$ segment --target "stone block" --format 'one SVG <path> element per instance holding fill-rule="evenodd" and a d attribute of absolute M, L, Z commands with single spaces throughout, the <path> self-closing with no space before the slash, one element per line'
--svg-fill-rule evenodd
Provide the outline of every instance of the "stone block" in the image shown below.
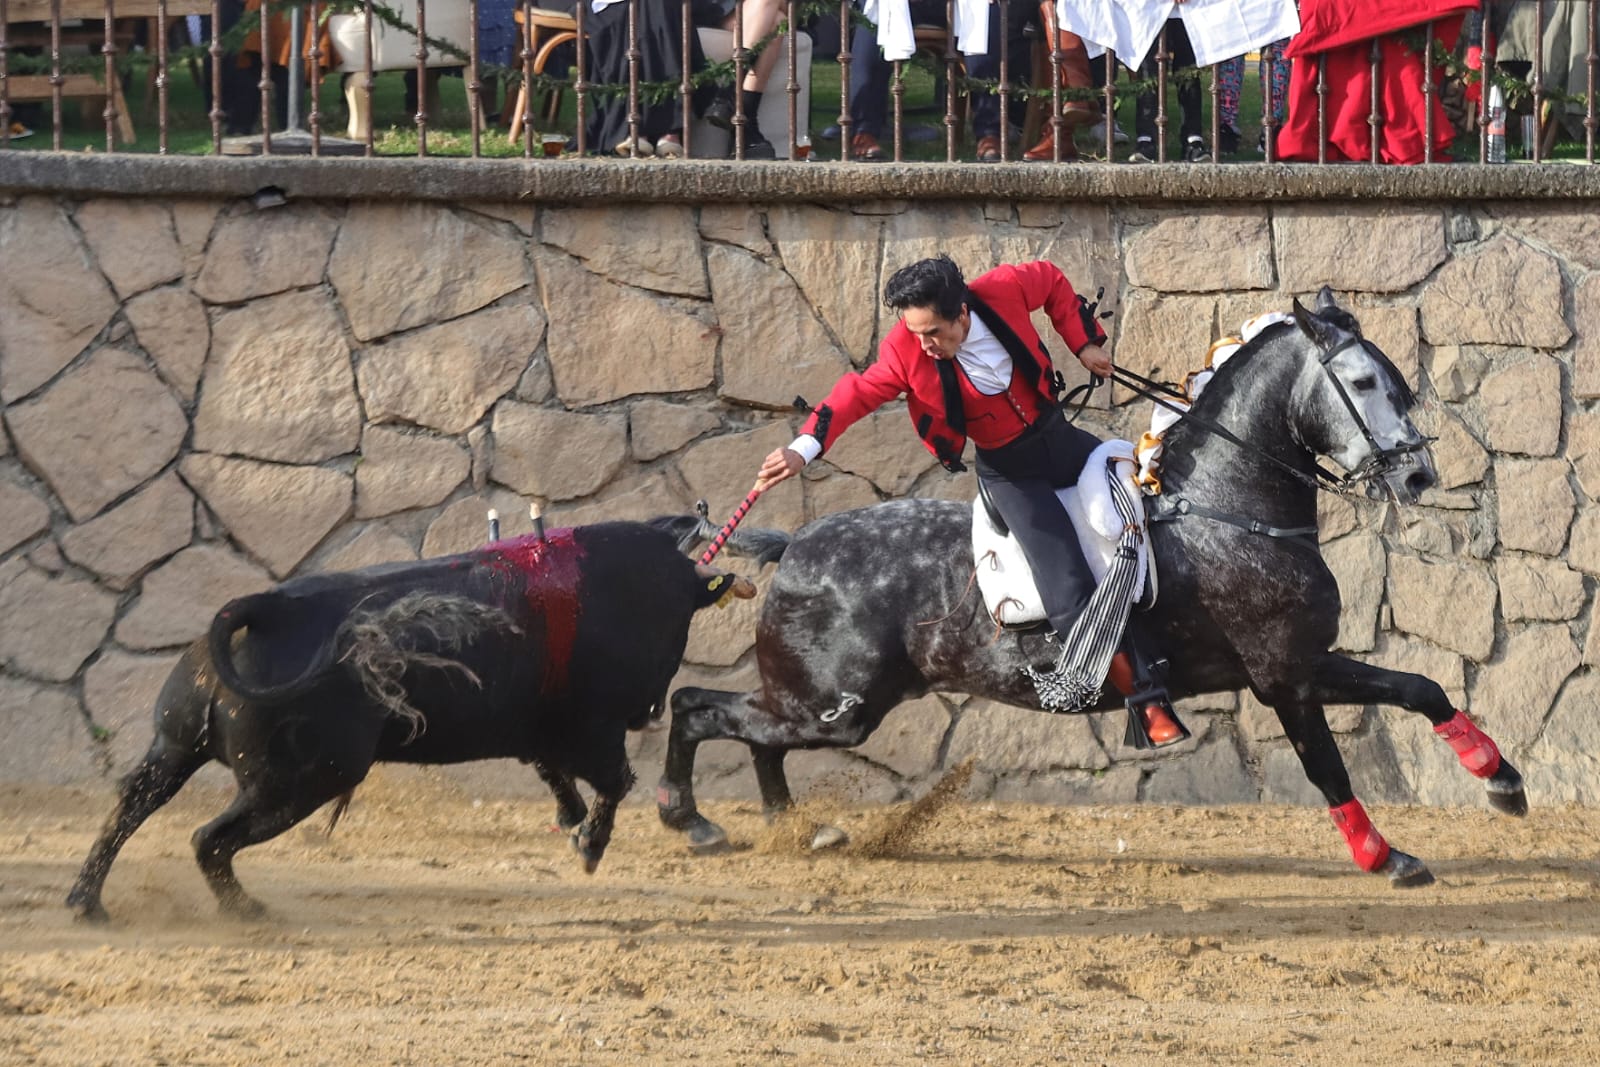
<path fill-rule="evenodd" d="M 204 454 L 192 454 L 179 463 L 182 476 L 241 545 L 262 562 L 280 579 L 287 576 L 352 510 L 353 485 L 350 475 L 322 468 L 289 466 Z"/>
<path fill-rule="evenodd" d="M 725 246 L 713 246 L 706 252 L 722 337 L 720 395 L 729 400 L 777 410 L 789 410 L 797 396 L 818 404 L 842 375 L 853 368 L 849 359 L 837 346 L 791 276 L 745 253 Z"/>
<path fill-rule="evenodd" d="M 363 350 L 357 377 L 367 419 L 371 422 L 405 421 L 428 427 L 446 434 L 463 434 L 517 384 L 546 330 L 543 314 L 537 307 L 524 304 L 495 307 L 443 324 L 413 331 Z"/>
<path fill-rule="evenodd" d="M 268 211 L 239 208 L 217 219 L 206 248 L 205 261 L 194 282 L 194 291 L 209 304 L 235 304 L 321 283 L 339 225 L 337 213 L 321 204 L 295 203 Z M 386 264 L 393 270 L 406 263 L 433 262 L 432 258 L 416 256 L 410 248 Z M 461 247 L 457 245 L 420 244 L 411 247 Z"/>
<path fill-rule="evenodd" d="M 1403 292 L 1425 279 L 1448 257 L 1443 212 L 1435 207 L 1386 204 L 1369 206 L 1348 204 L 1331 213 L 1324 205 L 1283 205 L 1273 209 L 1273 238 L 1278 257 L 1279 286 L 1287 292 L 1315 293 L 1323 284 L 1343 292 Z"/>
<path fill-rule="evenodd" d="M 168 208 L 159 202 L 120 200 L 92 200 L 77 209 L 75 219 L 100 267 L 122 300 L 184 276 L 184 262 Z"/>
<path fill-rule="evenodd" d="M 938 767 L 943 744 L 952 722 L 951 708 L 937 694 L 930 694 L 903 704 L 892 710 L 873 734 L 854 750 L 859 756 L 886 767 L 903 778 L 914 779 L 932 774 Z"/>
<path fill-rule="evenodd" d="M 368 425 L 362 435 L 361 460 L 355 471 L 355 517 L 372 518 L 410 509 L 434 506 L 444 500 L 470 475 L 471 454 L 454 440 L 394 427 Z"/>
<path fill-rule="evenodd" d="M 553 206 L 544 211 L 541 225 L 543 241 L 582 260 L 590 271 L 621 284 L 657 292 L 700 298 L 710 296 L 693 206 L 672 204 L 634 204 L 626 211 L 616 211 L 610 206 Z"/>
<path fill-rule="evenodd" d="M 629 413 L 630 444 L 633 456 L 640 461 L 648 461 L 675 451 L 691 441 L 719 427 L 722 420 L 713 412 L 683 404 L 677 404 L 653 398 L 646 398 L 633 403 Z"/>
<path fill-rule="evenodd" d="M 1255 802 L 1260 799 L 1260 790 L 1245 764 L 1236 740 L 1228 731 L 1217 731 L 1205 744 L 1181 759 L 1158 759 L 1149 764 L 1142 798 L 1146 803 L 1218 805 Z"/>
<path fill-rule="evenodd" d="M 355 337 L 363 341 L 454 318 L 484 307 L 532 282 L 524 241 L 496 224 L 431 202 L 393 203 L 354 203 L 348 210 L 328 264 L 328 279 L 336 290 Z M 448 249 L 461 254 L 420 256 L 419 250 Z"/>
<path fill-rule="evenodd" d="M 74 521 L 90 519 L 104 507 L 164 468 L 177 454 L 188 428 L 184 413 L 170 391 L 142 359 L 127 351 L 107 346 L 73 368 L 36 397 L 10 408 L 5 415 L 20 456 L 48 482 Z"/>
<path fill-rule="evenodd" d="M 1561 433 L 1562 407 L 1560 364 L 1550 357 L 1535 355 L 1487 375 L 1479 391 L 1488 446 L 1495 451 L 1535 456 L 1550 456 L 1556 452 Z"/>
<path fill-rule="evenodd" d="M 971 757 L 977 768 L 999 774 L 1067 769 L 1096 770 L 1109 766 L 1111 762 L 1085 715 L 1053 715 L 976 698 L 964 705 L 951 734 L 945 762 L 951 767 Z"/>
<path fill-rule="evenodd" d="M 194 497 L 175 473 L 169 472 L 152 481 L 128 499 L 90 521 L 67 530 L 60 538 L 61 548 L 68 558 L 96 573 L 111 589 L 124 589 L 150 565 L 188 545 L 194 534 Z"/>
<path fill-rule="evenodd" d="M 1566 542 L 1576 503 L 1567 475 L 1568 464 L 1559 460 L 1526 460 L 1502 456 L 1495 463 L 1495 479 L 1500 541 L 1506 548 L 1553 556 L 1559 555 Z"/>
<path fill-rule="evenodd" d="M 1381 540 L 1375 533 L 1357 533 L 1323 545 L 1322 552 L 1325 561 L 1337 580 L 1340 593 L 1341 609 L 1336 649 L 1349 651 L 1367 651 L 1374 648 L 1379 608 L 1383 596 L 1387 572 L 1385 551 Z"/>
<path fill-rule="evenodd" d="M 60 206 L 44 197 L 23 197 L 13 206 L 0 211 L 0 246 L 7 250 L 0 258 L 0 307 L 7 309 L 0 321 L 0 402 L 10 403 L 37 389 L 73 360 L 105 327 L 117 310 L 117 299 Z"/>
<path fill-rule="evenodd" d="M 786 421 L 774 421 L 755 431 L 722 434 L 699 441 L 678 457 L 676 463 L 692 496 L 707 501 L 713 523 L 719 523 L 737 507 L 752 484 L 763 459 L 774 449 L 788 445 L 793 439 L 793 431 Z M 791 478 L 763 494 L 760 501 L 757 521 L 763 525 L 792 531 L 804 521 L 803 478 Z"/>
<path fill-rule="evenodd" d="M 6 744 L 0 747 L 0 780 L 10 784 L 75 785 L 99 781 L 102 777 L 100 762 L 77 698 L 68 688 L 42 685 L 23 679 L 0 675 L 0 736 L 6 737 Z"/>
<path fill-rule="evenodd" d="M 1571 569 L 1561 560 L 1506 554 L 1497 563 L 1502 616 L 1507 623 L 1528 620 L 1568 620 L 1576 617 L 1584 601 L 1584 584 L 1582 574 Z"/>
<path fill-rule="evenodd" d="M 107 735 L 106 752 L 113 774 L 120 775 L 131 769 L 147 750 L 153 738 L 158 695 L 179 658 L 178 654 L 135 655 L 113 648 L 103 653 L 86 671 L 83 684 L 84 700 L 92 724 Z"/>
<path fill-rule="evenodd" d="M 892 324 L 895 312 L 881 308 L 880 292 L 882 284 L 878 271 L 882 223 L 818 205 L 776 205 L 769 210 L 769 229 L 786 272 L 793 278 L 802 296 L 837 339 L 847 358 L 860 366 L 874 354 L 874 339 Z M 807 398 L 817 403 L 821 395 Z"/>
<path fill-rule="evenodd" d="M 1573 301 L 1573 321 L 1575 341 L 1570 354 L 1572 369 L 1572 390 L 1575 397 L 1586 400 L 1600 397 L 1600 271 L 1589 275 L 1575 285 Z"/>
<path fill-rule="evenodd" d="M 685 392 L 705 388 L 714 382 L 718 332 L 709 321 L 679 302 L 618 284 L 592 273 L 565 256 L 544 253 L 537 262 L 542 301 L 549 319 L 547 347 L 557 395 L 569 407 L 589 406 L 639 394 Z M 641 343 L 648 343 L 649 358 L 642 357 Z M 754 294 L 743 294 L 740 300 L 755 300 Z"/>
<path fill-rule="evenodd" d="M 494 444 L 493 479 L 522 493 L 546 500 L 570 500 L 587 496 L 608 482 L 627 458 L 627 422 L 623 415 L 591 415 L 530 406 L 507 400 L 496 407 L 492 427 Z"/>
<path fill-rule="evenodd" d="M 362 418 L 349 349 L 332 303 L 322 291 L 306 291 L 259 300 L 219 317 L 214 324 L 212 351 L 194 421 L 193 449 L 291 463 L 314 463 L 357 450 Z"/>
<path fill-rule="evenodd" d="M 1459 255 L 1445 264 L 1422 292 L 1421 317 L 1424 336 L 1434 345 L 1485 343 L 1520 347 L 1553 349 L 1562 347 L 1572 335 L 1563 315 L 1563 284 L 1556 259 L 1503 235 L 1472 252 Z"/>
<path fill-rule="evenodd" d="M 701 206 L 699 226 L 701 237 L 707 241 L 736 245 L 762 257 L 772 254 L 773 249 L 764 229 L 761 213 L 750 204 L 706 203 Z"/>
<path fill-rule="evenodd" d="M 1396 627 L 1481 662 L 1488 658 L 1494 646 L 1497 588 L 1486 567 L 1479 564 L 1427 560 L 1396 553 L 1389 556 L 1388 597 Z"/>
<path fill-rule="evenodd" d="M 30 489 L 5 479 L 0 479 L 0 556 L 50 528 L 50 508 L 47 500 Z"/>
<path fill-rule="evenodd" d="M 1124 236 L 1124 255 L 1128 281 L 1133 286 L 1167 292 L 1210 292 L 1272 288 L 1274 276 L 1271 232 L 1265 207 L 1231 205 L 1167 215 L 1152 225 Z"/>
<path fill-rule="evenodd" d="M 211 341 L 210 327 L 203 303 L 189 291 L 175 286 L 144 292 L 126 304 L 125 311 L 140 346 L 150 355 L 160 374 L 178 393 L 185 403 L 193 403 Z"/>
<path fill-rule="evenodd" d="M 1523 749 L 1537 738 L 1555 698 L 1570 675 L 1579 667 L 1581 656 L 1567 626 L 1543 624 L 1513 631 L 1506 639 L 1503 652 L 1496 660 L 1479 668 L 1471 694 L 1470 710 L 1475 720 L 1502 745 Z"/>
<path fill-rule="evenodd" d="M 111 626 L 116 611 L 116 599 L 89 581 L 46 573 L 17 558 L 0 565 L 0 653 L 0 664 L 35 678 L 56 682 L 69 681 L 98 647 Z"/>
<path fill-rule="evenodd" d="M 1180 380 L 1191 369 L 1202 366 L 1213 337 L 1216 301 L 1213 297 L 1169 296 L 1137 290 L 1127 293 L 1123 301 L 1111 352 L 1118 365 L 1155 380 Z M 1147 410 L 1149 402 L 1120 387 L 1114 387 L 1112 395 L 1119 404 L 1137 399 Z"/>

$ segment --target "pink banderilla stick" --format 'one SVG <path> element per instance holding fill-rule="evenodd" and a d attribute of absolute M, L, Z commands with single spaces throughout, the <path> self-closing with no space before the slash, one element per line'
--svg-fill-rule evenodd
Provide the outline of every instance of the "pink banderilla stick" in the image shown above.
<path fill-rule="evenodd" d="M 751 490 L 729 520 L 722 527 L 708 548 L 698 560 L 701 565 L 708 565 L 721 550 L 734 531 L 764 490 L 758 486 Z"/>

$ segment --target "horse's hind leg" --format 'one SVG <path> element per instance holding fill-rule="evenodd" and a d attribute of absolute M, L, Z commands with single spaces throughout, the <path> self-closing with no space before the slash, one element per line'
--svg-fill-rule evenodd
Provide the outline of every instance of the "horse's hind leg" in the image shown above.
<path fill-rule="evenodd" d="M 140 763 L 121 780 L 119 801 L 90 852 L 66 900 L 79 919 L 100 922 L 109 918 L 101 902 L 102 889 L 111 866 L 123 845 L 147 818 L 172 798 L 198 769 L 210 759 L 204 752 L 179 748 L 159 733 Z"/>
<path fill-rule="evenodd" d="M 1488 800 L 1497 810 L 1519 817 L 1528 811 L 1522 776 L 1487 735 L 1464 712 L 1453 707 L 1441 686 L 1424 676 L 1389 670 L 1328 652 L 1316 668 L 1317 698 L 1327 703 L 1391 704 L 1424 714 L 1434 726 L 1434 732 L 1449 744 L 1465 770 L 1484 781 Z"/>
<path fill-rule="evenodd" d="M 1327 723 L 1323 705 L 1286 701 L 1273 705 L 1311 783 L 1322 792 L 1329 806 L 1330 815 L 1344 837 L 1354 862 L 1365 871 L 1384 873 L 1397 888 L 1424 885 L 1433 882 L 1433 876 L 1419 859 L 1391 847 L 1372 824 L 1359 800 L 1355 798 L 1346 768 Z"/>

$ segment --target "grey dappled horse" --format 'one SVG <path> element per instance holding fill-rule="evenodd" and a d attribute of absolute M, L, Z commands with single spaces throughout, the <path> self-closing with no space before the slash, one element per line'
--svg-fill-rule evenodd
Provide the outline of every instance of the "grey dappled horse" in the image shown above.
<path fill-rule="evenodd" d="M 1513 815 L 1527 811 L 1520 775 L 1432 679 L 1372 666 L 1329 651 L 1339 626 L 1340 592 L 1315 543 L 1317 455 L 1330 456 L 1370 493 L 1410 504 L 1437 480 L 1426 442 L 1406 414 L 1415 400 L 1400 374 L 1324 288 L 1312 312 L 1295 303 L 1293 321 L 1270 326 L 1223 364 L 1187 418 L 1167 431 L 1162 473 L 1165 494 L 1150 501 L 1150 537 L 1158 565 L 1161 596 L 1144 621 L 1172 660 L 1168 685 L 1173 697 L 1248 688 L 1276 713 L 1311 782 L 1323 793 L 1357 864 L 1402 886 L 1433 880 L 1422 861 L 1388 846 L 1361 809 L 1324 714 L 1325 704 L 1393 704 L 1425 715 L 1473 774 L 1484 779 L 1491 804 Z M 726 845 L 724 831 L 698 813 L 691 786 L 696 747 L 703 741 L 732 738 L 750 745 L 765 807 L 771 813 L 792 805 L 782 761 L 791 748 L 849 747 L 862 743 L 897 704 L 932 691 L 960 691 L 1019 706 L 1040 707 L 1023 667 L 1051 665 L 1060 653 L 1038 630 L 995 641 L 993 625 L 976 596 L 969 598 L 971 508 L 962 503 L 910 498 L 824 517 L 789 538 L 770 531 L 747 540 L 781 562 L 759 619 L 756 648 L 762 687 L 743 693 L 684 687 L 674 694 L 669 748 L 658 800 L 662 822 L 687 834 L 692 847 L 703 851 Z M 1121 701 L 1108 693 L 1093 710 L 1110 710 Z M 1237 442 L 1199 425 L 1198 419 L 1232 432 Z M 1181 500 L 1189 513 L 1169 515 Z"/>

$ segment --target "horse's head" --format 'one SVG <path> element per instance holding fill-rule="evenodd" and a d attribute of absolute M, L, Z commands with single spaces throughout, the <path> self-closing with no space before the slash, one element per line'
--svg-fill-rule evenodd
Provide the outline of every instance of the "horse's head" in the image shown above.
<path fill-rule="evenodd" d="M 1396 367 L 1376 345 L 1362 337 L 1356 319 L 1336 305 L 1327 286 L 1319 292 L 1314 311 L 1294 301 L 1293 320 L 1314 346 L 1317 360 L 1308 363 L 1295 389 L 1303 405 L 1300 429 L 1304 443 L 1317 453 L 1328 455 L 1346 469 L 1350 483 L 1365 482 L 1368 495 L 1376 499 L 1386 494 L 1401 503 L 1415 503 L 1423 491 L 1437 483 L 1437 475 L 1427 441 L 1408 417 L 1416 398 Z"/>

